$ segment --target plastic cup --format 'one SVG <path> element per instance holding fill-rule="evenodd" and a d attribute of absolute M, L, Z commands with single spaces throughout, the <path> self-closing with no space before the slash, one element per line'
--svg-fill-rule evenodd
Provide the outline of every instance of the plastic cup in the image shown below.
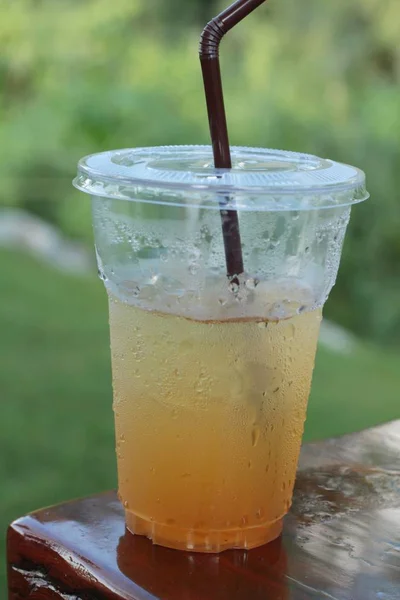
<path fill-rule="evenodd" d="M 217 552 L 230 548 L 254 548 L 279 536 L 284 516 L 290 508 L 323 307 L 336 278 L 345 234 L 352 205 L 367 198 L 364 174 L 356 168 L 307 155 L 258 149 L 232 148 L 233 170 L 214 170 L 210 147 L 166 147 L 113 151 L 89 156 L 80 161 L 75 186 L 92 196 L 94 233 L 99 272 L 109 296 L 110 326 L 119 489 L 129 531 L 148 537 L 156 544 L 189 551 Z M 221 198 L 230 198 L 239 216 L 245 273 L 227 279 L 219 210 Z"/>

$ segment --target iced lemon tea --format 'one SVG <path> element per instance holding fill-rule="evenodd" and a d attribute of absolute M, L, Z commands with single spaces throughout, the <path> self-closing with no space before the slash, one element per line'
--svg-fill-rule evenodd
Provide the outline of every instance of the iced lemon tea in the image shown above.
<path fill-rule="evenodd" d="M 281 519 L 290 507 L 321 318 L 321 309 L 277 321 L 256 318 L 220 321 L 199 320 L 137 308 L 110 295 L 110 324 L 120 497 L 125 507 L 127 526 L 134 533 L 146 535 L 157 543 L 175 548 L 211 552 L 233 547 L 251 548 L 274 539 L 281 531 Z"/>
<path fill-rule="evenodd" d="M 214 169 L 212 147 L 206 145 L 115 150 L 84 157 L 79 163 L 75 186 L 91 196 L 98 271 L 108 291 L 109 303 L 115 415 L 120 497 L 125 509 L 127 526 L 133 533 L 145 535 L 155 543 L 179 549 L 216 552 L 229 548 L 252 548 L 276 538 L 282 529 L 282 518 L 290 506 L 323 307 L 336 280 L 344 237 L 353 204 L 366 199 L 365 176 L 358 168 L 305 154 L 259 148 L 231 147 L 232 169 Z"/>

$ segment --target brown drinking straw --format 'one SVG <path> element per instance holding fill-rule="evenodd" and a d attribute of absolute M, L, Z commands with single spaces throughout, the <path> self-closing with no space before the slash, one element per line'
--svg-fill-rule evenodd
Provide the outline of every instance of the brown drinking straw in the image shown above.
<path fill-rule="evenodd" d="M 229 169 L 232 167 L 227 126 L 219 59 L 219 45 L 224 35 L 266 0 L 238 0 L 208 23 L 202 33 L 200 43 L 200 55 L 213 151 L 215 168 L 225 168 Z M 226 208 L 230 198 L 220 202 L 220 209 L 227 270 L 228 277 L 233 278 L 238 282 L 237 276 L 243 273 L 244 269 L 241 244 L 238 215 L 236 210 Z"/>

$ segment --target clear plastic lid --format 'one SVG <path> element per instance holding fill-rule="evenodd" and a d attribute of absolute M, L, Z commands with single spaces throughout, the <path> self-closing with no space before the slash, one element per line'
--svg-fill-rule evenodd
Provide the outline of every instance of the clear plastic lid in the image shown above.
<path fill-rule="evenodd" d="M 74 181 L 75 188 L 92 195 L 124 200 L 131 200 L 161 204 L 172 204 L 178 206 L 197 206 L 220 209 L 221 196 L 228 196 L 235 208 L 242 210 L 296 210 L 316 208 L 328 208 L 360 202 L 368 198 L 364 173 L 355 167 L 310 155 L 284 151 L 258 148 L 231 147 L 233 169 L 214 169 L 212 150 L 210 146 L 169 146 L 115 150 L 91 155 L 79 160 L 78 174 Z"/>

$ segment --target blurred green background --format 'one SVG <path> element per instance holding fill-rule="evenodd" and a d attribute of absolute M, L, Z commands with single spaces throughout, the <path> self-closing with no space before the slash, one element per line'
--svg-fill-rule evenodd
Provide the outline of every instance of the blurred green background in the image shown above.
<path fill-rule="evenodd" d="M 299 150 L 354 164 L 366 171 L 372 200 L 354 209 L 338 280 L 324 314 L 357 335 L 360 341 L 350 355 L 319 348 L 306 434 L 308 439 L 340 434 L 400 416 L 400 166 L 400 6 L 397 0 L 338 0 L 329 3 L 318 0 L 271 0 L 225 39 L 222 50 L 222 64 L 231 143 Z M 77 159 L 86 154 L 106 149 L 145 145 L 209 143 L 208 130 L 197 51 L 200 29 L 224 4 L 208 0 L 0 0 L 0 207 L 20 207 L 57 226 L 67 236 L 88 245 L 92 243 L 89 200 L 71 187 Z M 2 397 L 0 428 L 0 527 L 4 533 L 7 522 L 30 509 L 115 486 L 110 374 L 105 293 L 95 278 L 67 275 L 19 251 L 0 250 L 2 289 L 0 300 L 0 386 Z"/>

